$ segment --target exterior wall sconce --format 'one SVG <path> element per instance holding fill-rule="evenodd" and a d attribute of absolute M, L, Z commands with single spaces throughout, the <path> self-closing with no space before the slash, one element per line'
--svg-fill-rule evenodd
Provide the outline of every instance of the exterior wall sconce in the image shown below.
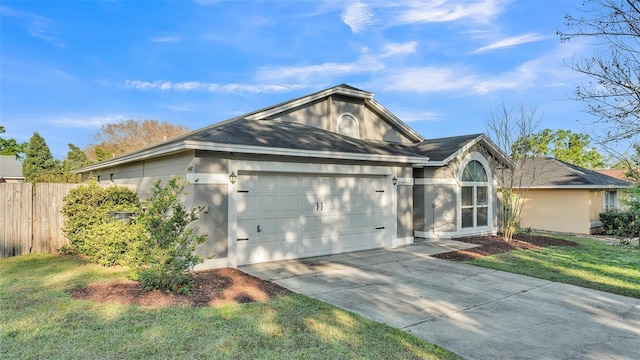
<path fill-rule="evenodd" d="M 398 179 L 394 176 L 392 180 L 392 182 L 394 186 L 397 185 L 398 181 Z"/>
<path fill-rule="evenodd" d="M 235 183 L 237 180 L 237 176 L 233 171 L 229 176 L 229 180 L 231 184 L 235 184 Z"/>

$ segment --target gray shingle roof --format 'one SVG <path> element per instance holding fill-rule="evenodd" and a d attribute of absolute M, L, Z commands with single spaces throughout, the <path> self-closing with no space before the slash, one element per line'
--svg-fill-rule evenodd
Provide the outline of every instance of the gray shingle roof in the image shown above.
<path fill-rule="evenodd" d="M 210 127 L 192 134 L 186 138 L 191 141 L 210 142 L 214 143 L 291 149 L 364 154 L 394 155 L 409 156 L 421 156 L 405 146 L 361 140 L 314 127 L 296 123 L 267 120 L 251 120 L 241 119 L 215 127 Z"/>
<path fill-rule="evenodd" d="M 469 135 L 431 139 L 427 139 L 414 146 L 415 150 L 428 157 L 430 161 L 444 161 L 470 142 L 481 136 L 481 134 L 473 134 Z"/>
<path fill-rule="evenodd" d="M 553 158 L 529 158 L 520 160 L 517 174 L 522 176 L 524 187 L 542 188 L 547 187 L 582 188 L 586 187 L 593 188 L 623 188 L 631 186 L 631 183 L 618 179 Z"/>
<path fill-rule="evenodd" d="M 22 168 L 22 163 L 18 161 L 14 155 L 0 155 L 0 177 L 16 179 L 23 179 Z"/>

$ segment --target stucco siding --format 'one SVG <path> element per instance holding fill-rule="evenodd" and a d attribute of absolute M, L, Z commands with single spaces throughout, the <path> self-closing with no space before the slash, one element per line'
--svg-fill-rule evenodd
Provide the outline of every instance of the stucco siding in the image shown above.
<path fill-rule="evenodd" d="M 581 189 L 529 189 L 523 197 L 523 204 L 520 222 L 521 228 L 530 228 L 551 231 L 575 233 L 588 234 L 590 230 L 590 205 L 589 207 L 590 198 L 589 191 Z"/>
<path fill-rule="evenodd" d="M 228 185 L 214 184 L 195 184 L 193 187 L 194 199 L 194 205 L 200 207 L 206 207 L 200 214 L 199 219 L 194 228 L 197 234 L 206 236 L 206 242 L 197 247 L 196 253 L 204 259 L 215 258 L 223 258 L 227 256 L 228 250 Z"/>
<path fill-rule="evenodd" d="M 413 237 L 413 190 L 412 186 L 397 186 L 397 238 L 406 238 Z"/>
<path fill-rule="evenodd" d="M 589 220 L 591 222 L 595 222 L 599 221 L 599 214 L 604 211 L 604 191 L 600 190 L 594 191 L 589 191 L 589 207 L 590 211 Z"/>

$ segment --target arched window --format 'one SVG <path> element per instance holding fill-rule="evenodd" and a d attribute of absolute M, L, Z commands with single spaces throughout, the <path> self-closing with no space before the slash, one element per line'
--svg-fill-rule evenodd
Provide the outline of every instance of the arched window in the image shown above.
<path fill-rule="evenodd" d="M 344 113 L 338 118 L 337 127 L 337 133 L 359 139 L 359 129 L 358 120 L 352 115 L 348 113 Z"/>
<path fill-rule="evenodd" d="M 482 163 L 476 160 L 471 160 L 465 167 L 462 174 L 461 201 L 461 216 L 462 228 L 468 228 L 488 226 L 489 210 L 489 205 L 488 178 L 487 173 Z"/>

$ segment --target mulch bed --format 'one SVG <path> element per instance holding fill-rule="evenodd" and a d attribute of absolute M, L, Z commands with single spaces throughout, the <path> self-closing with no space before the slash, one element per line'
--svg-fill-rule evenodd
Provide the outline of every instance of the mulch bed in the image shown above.
<path fill-rule="evenodd" d="M 532 250 L 550 246 L 577 246 L 577 243 L 570 241 L 543 236 L 522 234 L 516 234 L 511 242 L 507 242 L 498 236 L 479 236 L 460 238 L 454 240 L 481 245 L 477 247 L 433 255 L 433 257 L 449 260 L 458 261 L 468 261 L 485 256 L 503 253 L 514 250 Z"/>
<path fill-rule="evenodd" d="M 82 288 L 73 289 L 69 291 L 71 297 L 78 299 L 92 300 L 100 302 L 115 302 L 125 304 L 133 304 L 143 306 L 165 307 L 172 306 L 217 306 L 230 303 L 264 302 L 273 297 L 279 295 L 293 294 L 290 290 L 268 281 L 262 280 L 232 268 L 222 268 L 218 269 L 194 272 L 195 285 L 191 291 L 191 297 L 154 290 L 146 293 L 137 281 L 124 281 L 105 283 L 94 283 Z"/>
<path fill-rule="evenodd" d="M 69 294 L 74 298 L 104 302 L 113 302 L 143 306 L 163 307 L 176 306 L 195 306 L 212 307 L 232 303 L 264 302 L 273 297 L 293 293 L 289 290 L 271 282 L 259 279 L 236 269 L 227 268 L 194 272 L 195 284 L 190 297 L 158 291 L 145 292 L 137 281 L 122 281 L 106 283 L 94 283 L 84 287 L 70 290 Z M 484 236 L 460 238 L 455 240 L 480 245 L 474 248 L 433 255 L 437 258 L 456 261 L 467 261 L 484 256 L 507 252 L 512 250 L 533 249 L 549 246 L 577 246 L 575 242 L 541 236 L 518 234 L 508 243 L 498 236 Z"/>

